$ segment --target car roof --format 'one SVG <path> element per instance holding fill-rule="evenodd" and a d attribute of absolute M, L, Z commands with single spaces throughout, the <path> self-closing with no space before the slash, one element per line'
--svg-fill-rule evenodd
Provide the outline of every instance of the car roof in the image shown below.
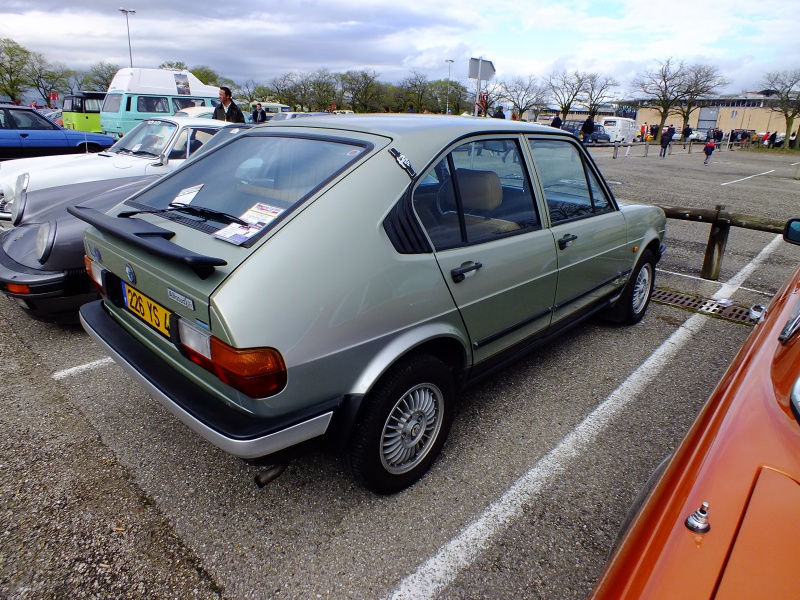
<path fill-rule="evenodd" d="M 181 127 L 190 126 L 202 126 L 207 127 L 215 124 L 219 126 L 224 126 L 226 122 L 222 121 L 199 117 L 189 117 L 169 115 L 167 116 L 151 117 L 143 120 L 142 122 L 155 121 L 162 121 L 173 122 Z"/>

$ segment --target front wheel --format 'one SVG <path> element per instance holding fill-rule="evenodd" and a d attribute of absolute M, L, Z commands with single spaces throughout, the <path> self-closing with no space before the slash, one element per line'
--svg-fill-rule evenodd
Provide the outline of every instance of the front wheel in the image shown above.
<path fill-rule="evenodd" d="M 620 298 L 615 306 L 611 308 L 608 315 L 609 319 L 626 325 L 632 325 L 641 321 L 649 305 L 655 282 L 655 258 L 651 251 L 645 250 L 633 271 L 629 280 Z"/>
<path fill-rule="evenodd" d="M 426 473 L 440 452 L 452 424 L 455 387 L 451 371 L 442 361 L 430 355 L 419 355 L 405 359 L 394 366 L 365 398 L 365 405 L 356 425 L 352 439 L 344 455 L 345 465 L 359 483 L 371 491 L 381 494 L 392 494 L 410 486 Z"/>

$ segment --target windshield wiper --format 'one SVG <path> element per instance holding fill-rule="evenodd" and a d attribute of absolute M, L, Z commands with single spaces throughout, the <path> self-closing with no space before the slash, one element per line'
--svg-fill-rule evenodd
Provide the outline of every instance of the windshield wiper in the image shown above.
<path fill-rule="evenodd" d="M 117 217 L 122 218 L 126 218 L 140 214 L 158 214 L 170 212 L 180 212 L 180 211 L 192 213 L 202 217 L 221 217 L 230 223 L 234 223 L 245 226 L 250 226 L 248 222 L 238 217 L 228 213 L 209 208 L 187 204 L 170 204 L 167 208 L 152 210 L 127 211 L 118 214 Z"/>
<path fill-rule="evenodd" d="M 160 156 L 158 155 L 160 154 L 151 151 L 145 150 L 135 150 L 137 151 L 132 151 L 131 154 L 136 155 L 146 155 L 156 157 Z"/>

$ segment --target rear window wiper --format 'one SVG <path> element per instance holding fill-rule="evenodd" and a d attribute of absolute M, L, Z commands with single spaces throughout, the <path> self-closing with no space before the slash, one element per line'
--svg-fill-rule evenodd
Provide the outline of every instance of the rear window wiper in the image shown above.
<path fill-rule="evenodd" d="M 166 208 L 162 209 L 150 210 L 126 211 L 118 214 L 117 217 L 121 218 L 125 218 L 140 214 L 158 214 L 170 212 L 180 212 L 180 211 L 192 213 L 204 217 L 220 217 L 230 223 L 234 223 L 245 226 L 250 226 L 248 222 L 238 217 L 228 213 L 205 207 L 188 204 L 171 204 Z"/>

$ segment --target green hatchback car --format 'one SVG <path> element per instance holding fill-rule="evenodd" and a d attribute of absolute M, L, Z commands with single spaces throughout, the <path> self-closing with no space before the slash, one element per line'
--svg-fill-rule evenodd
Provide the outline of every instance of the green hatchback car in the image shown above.
<path fill-rule="evenodd" d="M 634 324 L 643 318 L 653 290 L 656 264 L 664 250 L 665 215 L 659 208 L 643 205 L 619 206 L 588 153 L 571 134 L 548 127 L 501 120 L 408 114 L 314 117 L 247 129 L 106 213 L 78 206 L 69 211 L 90 224 L 85 237 L 86 267 L 103 298 L 80 309 L 84 328 L 138 383 L 188 426 L 220 448 L 243 459 L 281 468 L 291 457 L 321 443 L 342 454 L 349 470 L 367 489 L 384 494 L 400 491 L 424 476 L 446 441 L 459 391 L 598 312 L 619 323 Z"/>

